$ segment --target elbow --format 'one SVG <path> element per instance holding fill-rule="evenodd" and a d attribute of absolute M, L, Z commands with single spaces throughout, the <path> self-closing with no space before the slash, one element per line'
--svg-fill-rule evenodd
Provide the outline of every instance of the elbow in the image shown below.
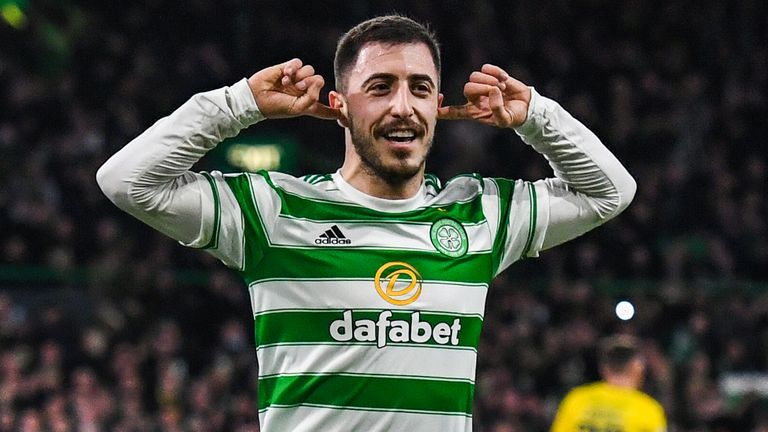
<path fill-rule="evenodd" d="M 110 159 L 99 168 L 96 173 L 96 181 L 100 189 L 105 196 L 119 208 L 124 209 L 130 205 L 129 183 L 123 180 L 118 166 Z"/>
<path fill-rule="evenodd" d="M 633 201 L 637 191 L 637 184 L 634 178 L 628 173 L 626 180 L 620 193 L 621 199 L 620 198 L 619 212 L 624 211 L 631 203 Z"/>
<path fill-rule="evenodd" d="M 609 218 L 612 218 L 623 212 L 632 202 L 636 194 L 637 188 L 637 184 L 634 178 L 627 172 L 626 175 L 615 185 L 616 189 L 616 195 L 617 197 L 613 211 L 610 212 Z"/>

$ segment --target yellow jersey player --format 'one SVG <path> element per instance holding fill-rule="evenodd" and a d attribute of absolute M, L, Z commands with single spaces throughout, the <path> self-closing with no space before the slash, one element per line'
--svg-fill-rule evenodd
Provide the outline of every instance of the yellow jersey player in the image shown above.
<path fill-rule="evenodd" d="M 663 432 L 667 431 L 666 420 L 663 408 L 655 399 L 639 390 L 643 382 L 645 371 L 645 364 L 639 349 L 639 344 L 635 338 L 627 335 L 618 335 L 606 339 L 600 344 L 599 364 L 602 381 L 584 385 L 575 388 L 569 392 L 559 406 L 551 432 Z"/>

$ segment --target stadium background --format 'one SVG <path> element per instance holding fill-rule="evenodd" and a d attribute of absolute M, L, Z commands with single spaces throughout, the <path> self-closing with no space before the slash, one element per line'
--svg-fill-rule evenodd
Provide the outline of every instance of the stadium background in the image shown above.
<path fill-rule="evenodd" d="M 443 44 L 443 90 L 449 103 L 461 103 L 461 87 L 471 70 L 492 61 L 559 102 L 601 136 L 635 176 L 640 186 L 634 204 L 614 222 L 577 240 L 512 267 L 496 281 L 488 301 L 476 387 L 475 424 L 478 432 L 545 431 L 560 399 L 570 387 L 597 378 L 593 350 L 598 337 L 619 331 L 640 335 L 650 363 L 646 389 L 664 404 L 673 431 L 768 431 L 768 240 L 765 190 L 768 174 L 765 132 L 768 121 L 768 3 L 761 1 L 524 0 L 370 1 L 278 1 L 209 0 L 122 2 L 51 0 L 0 0 L 0 431 L 178 431 L 257 431 L 255 364 L 247 292 L 236 276 L 202 252 L 187 250 L 119 212 L 97 190 L 94 171 L 112 153 L 194 93 L 229 84 L 265 66 L 299 56 L 331 81 L 334 42 L 345 29 L 374 14 L 399 11 L 432 24 Z M 441 123 L 428 170 L 445 179 L 461 171 L 533 179 L 547 175 L 548 165 L 510 133 L 468 123 Z M 250 132 L 246 144 L 282 144 L 283 165 L 295 173 L 333 172 L 342 159 L 341 131 L 333 122 L 303 119 L 264 122 Z M 620 321 L 613 307 L 621 299 L 631 300 L 638 311 L 630 321 Z M 199 168 L 219 168 L 222 158 L 209 158 Z"/>

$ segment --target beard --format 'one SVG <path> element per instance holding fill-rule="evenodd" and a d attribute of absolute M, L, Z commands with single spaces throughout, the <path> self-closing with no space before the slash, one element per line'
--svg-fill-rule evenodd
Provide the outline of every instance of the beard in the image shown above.
<path fill-rule="evenodd" d="M 362 167 L 368 174 L 381 179 L 386 183 L 392 185 L 402 184 L 418 175 L 431 149 L 433 137 L 429 137 L 426 143 L 426 152 L 419 163 L 411 165 L 408 161 L 411 152 L 402 150 L 393 152 L 396 162 L 388 165 L 382 160 L 382 154 L 376 150 L 375 142 L 376 138 L 371 134 L 356 125 L 354 120 L 350 115 L 350 131 L 353 145 L 362 162 Z M 379 128 L 380 130 L 405 126 L 414 128 L 419 131 L 424 131 L 424 127 L 413 122 L 407 122 L 399 121 Z M 424 137 L 426 133 L 422 132 L 418 136 Z"/>

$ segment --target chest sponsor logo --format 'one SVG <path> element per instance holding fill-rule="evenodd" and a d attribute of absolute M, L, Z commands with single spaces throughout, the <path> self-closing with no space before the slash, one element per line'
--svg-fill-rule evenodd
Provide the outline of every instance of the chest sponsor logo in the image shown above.
<path fill-rule="evenodd" d="M 389 262 L 381 266 L 377 271 L 374 278 L 374 285 L 377 292 L 384 300 L 394 305 L 401 306 L 410 304 L 417 300 L 421 294 L 422 290 L 422 278 L 418 271 L 412 266 L 404 262 L 394 261 L 396 262 Z"/>
<path fill-rule="evenodd" d="M 435 344 L 455 346 L 459 344 L 459 333 L 461 329 L 460 319 L 456 318 L 450 323 L 446 322 L 432 323 L 422 320 L 420 312 L 411 312 L 408 320 L 392 320 L 393 312 L 388 310 L 382 311 L 376 320 L 368 319 L 355 319 L 352 310 L 343 311 L 342 318 L 334 321 L 330 325 L 330 335 L 337 342 L 375 342 L 378 348 L 382 348 L 391 343 L 404 343 L 425 344 L 431 341 Z"/>
<path fill-rule="evenodd" d="M 433 246 L 442 254 L 453 258 L 457 258 L 466 254 L 468 250 L 468 237 L 464 228 L 460 223 L 453 219 L 449 218 L 443 218 L 433 223 L 430 232 L 430 236 Z"/>

